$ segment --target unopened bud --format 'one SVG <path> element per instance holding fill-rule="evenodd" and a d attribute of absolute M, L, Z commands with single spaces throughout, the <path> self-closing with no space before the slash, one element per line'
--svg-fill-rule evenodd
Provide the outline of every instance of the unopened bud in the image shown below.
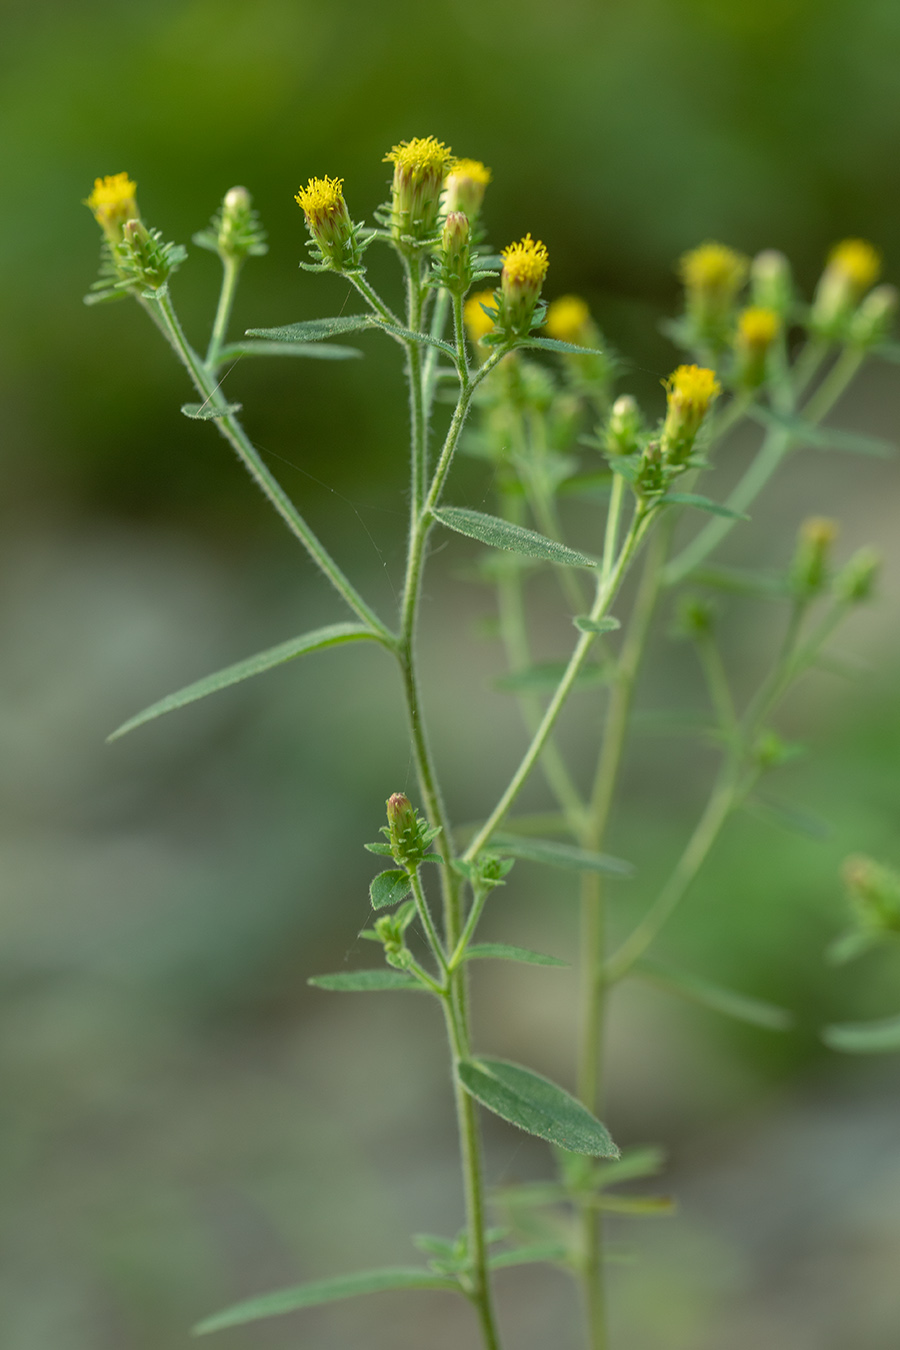
<path fill-rule="evenodd" d="M 252 200 L 248 190 L 240 185 L 230 189 L 225 195 L 220 213 L 217 240 L 218 251 L 224 257 L 239 259 L 250 253 L 257 255 L 265 252 L 265 235 L 252 208 Z"/>
<path fill-rule="evenodd" d="M 824 589 L 828 579 L 828 570 L 832 546 L 838 534 L 838 525 L 834 520 L 815 516 L 804 522 L 799 533 L 797 548 L 791 570 L 791 578 L 795 592 L 799 597 L 808 599 Z"/>
<path fill-rule="evenodd" d="M 834 589 L 837 597 L 847 603 L 862 603 L 870 599 L 873 593 L 882 561 L 876 551 L 868 547 L 863 547 L 852 556 L 835 578 Z"/>
<path fill-rule="evenodd" d="M 617 398 L 612 406 L 605 431 L 604 441 L 607 453 L 613 455 L 631 455 L 638 450 L 641 431 L 641 414 L 637 403 L 633 396 L 625 394 Z"/>
<path fill-rule="evenodd" d="M 117 261 L 123 273 L 138 284 L 155 290 L 164 284 L 172 270 L 171 247 L 161 243 L 158 231 L 149 231 L 139 219 L 126 221 L 122 233 L 122 241 L 114 250 Z"/>
<path fill-rule="evenodd" d="M 853 855 L 845 860 L 842 869 L 842 875 L 851 902 L 863 927 L 879 931 L 900 932 L 900 875 L 893 869 L 878 863 L 864 855 Z"/>
<path fill-rule="evenodd" d="M 898 291 L 893 285 L 883 284 L 874 288 L 861 302 L 850 323 L 848 338 L 851 343 L 859 347 L 868 348 L 885 340 L 889 334 L 898 309 Z"/>
<path fill-rule="evenodd" d="M 471 269 L 469 257 L 469 238 L 470 232 L 469 219 L 463 211 L 449 213 L 445 220 L 441 236 L 441 247 L 439 257 L 439 270 L 441 283 L 445 288 L 458 295 L 464 294 L 471 281 Z"/>
<path fill-rule="evenodd" d="M 667 412 L 661 439 L 661 451 L 671 465 L 683 466 L 689 457 L 697 434 L 712 402 L 722 390 L 713 371 L 704 367 L 681 365 L 665 383 L 667 394 Z"/>
<path fill-rule="evenodd" d="M 876 283 L 880 270 L 881 261 L 879 252 L 867 240 L 849 239 L 841 242 L 832 249 L 817 287 L 810 316 L 810 328 L 825 337 L 838 337 L 862 297 Z"/>
<path fill-rule="evenodd" d="M 791 307 L 793 292 L 790 265 L 786 256 L 778 250 L 770 249 L 761 252 L 754 257 L 750 266 L 750 287 L 754 306 L 772 310 L 783 319 Z"/>
<path fill-rule="evenodd" d="M 714 604 L 705 597 L 690 595 L 683 598 L 680 604 L 676 624 L 676 632 L 695 640 L 707 637 L 713 630 L 716 612 Z"/>
<path fill-rule="evenodd" d="M 650 440 L 643 449 L 636 485 L 638 491 L 643 494 L 654 494 L 663 491 L 666 485 L 665 461 L 659 440 Z"/>
<path fill-rule="evenodd" d="M 469 159 L 460 159 L 455 162 L 446 178 L 444 201 L 445 210 L 449 213 L 460 211 L 464 213 L 470 222 L 474 224 L 481 208 L 486 188 L 491 180 L 491 172 L 483 163 Z"/>

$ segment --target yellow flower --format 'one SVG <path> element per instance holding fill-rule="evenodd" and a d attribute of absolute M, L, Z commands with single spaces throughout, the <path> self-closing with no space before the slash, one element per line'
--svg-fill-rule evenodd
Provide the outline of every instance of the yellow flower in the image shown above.
<path fill-rule="evenodd" d="M 774 340 L 779 330 L 780 324 L 779 316 L 774 310 L 759 306 L 752 306 L 742 310 L 738 320 L 738 333 L 742 342 L 753 348 L 768 348 Z"/>
<path fill-rule="evenodd" d="M 680 277 L 689 291 L 709 293 L 734 297 L 746 278 L 748 267 L 747 258 L 726 246 L 716 242 L 707 242 L 681 256 L 679 264 Z"/>
<path fill-rule="evenodd" d="M 667 412 L 661 439 L 661 450 L 670 463 L 682 465 L 689 457 L 696 435 L 712 401 L 722 391 L 713 370 L 693 365 L 683 365 L 678 367 L 665 383 L 667 394 Z"/>
<path fill-rule="evenodd" d="M 326 261 L 339 270 L 347 263 L 354 267 L 358 262 L 359 256 L 352 224 L 342 191 L 343 179 L 326 177 L 312 178 L 295 195 L 295 199 L 304 211 L 306 223 L 312 237 Z"/>
<path fill-rule="evenodd" d="M 521 241 L 507 246 L 502 253 L 500 325 L 511 333 L 523 335 L 529 331 L 548 266 L 548 252 L 542 242 L 533 240 L 529 232 Z"/>
<path fill-rule="evenodd" d="M 448 214 L 457 211 L 463 211 L 471 222 L 475 220 L 481 207 L 486 189 L 491 180 L 491 172 L 483 163 L 469 159 L 460 159 L 455 162 L 446 179 L 444 208 Z"/>
<path fill-rule="evenodd" d="M 494 321 L 484 312 L 483 305 L 494 307 L 494 295 L 492 291 L 486 290 L 472 294 L 466 301 L 464 307 L 464 321 L 470 337 L 473 343 L 477 343 L 494 328 Z"/>
<path fill-rule="evenodd" d="M 878 278 L 881 267 L 881 256 L 877 249 L 868 241 L 860 239 L 847 239 L 834 246 L 829 254 L 827 266 L 840 273 L 850 281 L 859 294 L 869 289 Z"/>
<path fill-rule="evenodd" d="M 548 307 L 546 319 L 546 334 L 555 339 L 575 344 L 584 344 L 590 337 L 593 326 L 588 306 L 582 298 L 574 295 L 567 295 L 554 300 Z"/>
<path fill-rule="evenodd" d="M 845 334 L 846 325 L 863 296 L 878 278 L 881 262 L 880 255 L 873 245 L 863 239 L 847 239 L 835 245 L 829 254 L 825 268 L 817 286 L 810 317 L 810 327 L 823 336 L 841 339 Z"/>
<path fill-rule="evenodd" d="M 91 210 L 110 242 L 114 244 L 121 242 L 123 227 L 128 220 L 140 218 L 135 197 L 136 185 L 125 172 L 95 180 L 93 191 L 84 203 Z"/>
<path fill-rule="evenodd" d="M 438 217 L 441 190 L 446 176 L 456 165 L 451 150 L 432 136 L 401 142 L 384 156 L 384 161 L 394 163 L 391 222 L 393 235 L 398 243 L 406 237 L 418 242 L 433 233 Z"/>

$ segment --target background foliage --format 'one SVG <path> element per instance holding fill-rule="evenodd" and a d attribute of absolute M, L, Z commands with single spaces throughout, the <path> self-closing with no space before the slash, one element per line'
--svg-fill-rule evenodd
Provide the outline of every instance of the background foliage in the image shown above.
<path fill-rule="evenodd" d="M 385 197 L 384 151 L 401 137 L 433 133 L 495 169 L 485 216 L 498 245 L 529 230 L 550 247 L 549 295 L 580 290 L 629 364 L 625 387 L 652 405 L 675 356 L 655 324 L 675 303 L 674 258 L 704 238 L 787 251 L 807 292 L 833 239 L 862 234 L 884 248 L 888 279 L 900 278 L 900 180 L 895 173 L 900 12 L 889 0 L 631 0 L 422 5 L 213 0 L 136 5 L 5 2 L 0 137 L 6 204 L 0 218 L 4 321 L 0 335 L 0 782 L 3 873 L 0 925 L 4 1315 L 9 1350 L 175 1350 L 195 1317 L 247 1291 L 406 1256 L 406 1229 L 455 1226 L 459 1199 L 433 1026 L 411 1025 L 402 995 L 363 1005 L 305 989 L 305 976 L 354 957 L 371 867 L 359 844 L 374 833 L 387 792 L 410 785 L 399 707 L 379 652 L 334 652 L 253 683 L 107 749 L 102 737 L 128 714 L 199 674 L 342 614 L 209 429 L 181 418 L 184 377 L 135 306 L 82 307 L 96 264 L 97 230 L 81 203 L 97 174 L 130 172 L 147 221 L 186 242 L 234 182 L 249 186 L 270 232 L 270 255 L 247 268 L 236 330 L 338 312 L 347 301 L 339 281 L 301 275 L 302 219 L 291 194 L 309 174 L 340 174 L 356 218 Z M 852 848 L 897 862 L 897 465 L 802 454 L 733 542 L 732 558 L 785 561 L 797 520 L 813 511 L 842 517 L 846 552 L 872 538 L 888 555 L 882 602 L 856 621 L 855 647 L 877 671 L 852 684 L 817 677 L 789 707 L 784 729 L 814 751 L 785 774 L 785 794 L 832 822 L 818 843 L 743 820 L 730 831 L 670 938 L 686 962 L 799 1009 L 799 1033 L 767 1038 L 674 1012 L 660 995 L 623 1000 L 613 1048 L 619 1087 L 609 1111 L 617 1138 L 662 1138 L 672 1149 L 682 1216 L 636 1236 L 642 1259 L 616 1277 L 622 1333 L 631 1347 L 753 1345 L 882 1347 L 897 1321 L 897 1061 L 839 1061 L 815 1039 L 821 1021 L 895 1010 L 898 967 L 878 960 L 835 977 L 820 957 L 842 919 L 836 864 Z M 257 443 L 368 592 L 389 602 L 402 533 L 405 430 L 401 375 L 390 346 L 365 337 L 362 363 L 249 363 L 230 379 Z M 490 687 L 497 654 L 474 631 L 489 602 L 458 576 L 464 552 L 453 548 L 431 582 L 426 667 L 438 743 L 460 819 L 482 808 L 482 755 L 511 766 L 521 741 L 513 713 Z M 703 762 L 677 742 L 644 739 L 633 758 L 614 851 L 645 860 L 622 905 L 644 904 L 703 792 Z M 494 977 L 505 1053 L 571 1082 L 570 1016 L 564 976 L 542 971 Z M 385 1296 L 380 1333 L 373 1304 L 310 1315 L 302 1330 L 318 1345 L 420 1346 L 451 1347 L 469 1334 L 450 1307 L 426 1296 Z M 573 905 L 522 869 L 501 903 L 515 908 L 516 940 L 567 955 L 575 944 Z M 565 1285 L 507 1277 L 510 1343 L 542 1345 L 566 1308 Z M 868 371 L 835 420 L 896 439 L 900 388 L 895 368 Z M 184 319 L 198 336 L 212 317 L 217 261 L 197 250 L 175 282 Z M 661 639 L 644 690 L 648 707 L 693 684 L 689 654 Z M 749 604 L 727 615 L 731 661 L 751 666 L 767 637 L 766 615 Z M 497 1127 L 489 1132 L 494 1179 L 538 1171 L 543 1155 Z M 228 1346 L 290 1346 L 302 1331 L 289 1323 L 228 1334 Z M 460 467 L 477 499 L 478 468 Z M 744 459 L 737 443 L 724 482 Z"/>

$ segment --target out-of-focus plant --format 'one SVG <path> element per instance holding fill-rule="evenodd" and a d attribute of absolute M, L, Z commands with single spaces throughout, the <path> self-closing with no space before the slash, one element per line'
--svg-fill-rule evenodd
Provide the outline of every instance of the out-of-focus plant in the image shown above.
<path fill-rule="evenodd" d="M 176 314 L 168 281 L 187 254 L 140 220 L 134 183 L 124 174 L 97 181 L 88 203 L 104 234 L 101 274 L 89 302 L 132 296 L 146 310 L 181 360 L 200 399 L 181 408 L 187 417 L 212 421 L 354 616 L 271 648 L 163 699 L 125 723 L 114 736 L 301 654 L 351 642 L 375 642 L 395 661 L 406 705 L 423 815 L 402 792 L 389 796 L 383 838 L 365 846 L 389 864 L 370 883 L 374 923 L 360 935 L 382 950 L 383 965 L 311 979 L 330 991 L 406 991 L 436 998 L 444 1013 L 457 1112 L 467 1223 L 460 1235 L 417 1237 L 425 1264 L 327 1279 L 251 1299 L 201 1323 L 204 1332 L 355 1295 L 402 1287 L 453 1290 L 471 1300 L 486 1348 L 500 1346 L 492 1274 L 505 1266 L 551 1261 L 569 1270 L 581 1287 L 589 1347 L 606 1346 L 603 1216 L 666 1213 L 667 1197 L 617 1189 L 661 1169 L 657 1149 L 620 1152 L 602 1122 L 604 1025 L 610 993 L 625 979 L 643 980 L 723 1014 L 776 1031 L 790 1025 L 789 1012 L 658 961 L 651 951 L 733 813 L 788 814 L 760 786 L 794 751 L 772 725 L 783 696 L 814 666 L 843 617 L 872 594 L 878 563 L 867 548 L 835 568 L 836 524 L 816 517 L 801 524 L 795 554 L 781 569 L 741 570 L 716 564 L 713 555 L 788 455 L 801 446 L 879 454 L 884 443 L 822 424 L 870 351 L 897 357 L 887 338 L 897 300 L 892 287 L 875 286 L 881 262 L 871 244 L 851 239 L 834 248 L 810 306 L 797 297 L 786 258 L 770 250 L 751 260 L 716 242 L 705 243 L 680 260 L 685 309 L 667 330 L 688 357 L 665 381 L 665 410 L 658 420 L 615 386 L 621 370 L 581 297 L 542 298 L 549 251 L 529 234 L 496 255 L 485 245 L 480 213 L 491 173 L 428 136 L 393 147 L 391 195 L 371 227 L 352 219 L 339 178 L 313 178 L 296 194 L 310 235 L 308 271 L 337 273 L 362 299 L 361 312 L 227 336 L 236 285 L 245 260 L 266 248 L 247 190 L 233 187 L 197 244 L 220 255 L 222 290 L 204 357 L 189 343 Z M 221 384 L 238 359 L 273 355 L 338 360 L 360 354 L 330 340 L 365 330 L 384 333 L 404 355 L 410 406 L 409 528 L 405 580 L 397 620 L 381 617 L 326 549 L 262 460 Z M 496 595 L 499 636 L 527 737 L 520 763 L 485 819 L 465 826 L 449 820 L 429 739 L 417 665 L 419 596 L 434 530 L 454 532 L 487 546 L 478 571 Z M 632 865 L 605 853 L 638 673 L 664 595 L 677 590 L 678 634 L 693 645 L 710 706 L 699 736 L 720 758 L 708 800 L 668 879 L 641 920 L 615 944 L 609 943 L 608 884 L 627 877 Z M 476 1053 L 471 1040 L 468 979 L 472 962 L 501 960 L 559 967 L 559 959 L 506 943 L 476 941 L 482 913 L 517 861 L 573 871 L 581 875 L 581 1001 L 577 1097 L 523 1066 Z M 718 640 L 714 597 L 763 596 L 781 633 L 775 657 L 751 693 L 739 700 Z M 552 1144 L 556 1178 L 486 1196 L 476 1104 Z M 900 932 L 900 880 L 866 859 L 847 867 L 858 927 L 835 947 L 838 960 Z M 534 661 L 529 626 L 530 578 L 549 565 L 576 636 L 558 667 Z M 748 420 L 762 429 L 756 455 L 724 503 L 695 489 L 734 426 Z M 582 726 L 596 763 L 590 782 L 581 784 L 553 736 L 572 690 L 594 686 L 599 696 Z M 444 501 L 459 447 L 488 461 L 497 498 L 491 513 Z M 403 309 L 385 300 L 368 280 L 366 253 L 375 244 L 394 251 L 406 286 Z M 557 809 L 538 818 L 514 812 L 520 791 L 535 769 L 543 773 Z M 567 501 L 576 498 L 593 506 L 595 522 L 583 548 L 566 539 Z M 673 526 L 686 511 L 709 517 L 680 544 Z M 638 563 L 640 575 L 627 603 L 622 582 Z M 433 435 L 444 403 L 452 408 L 442 436 Z M 503 1227 L 487 1226 L 491 1203 L 500 1211 Z M 480 762 L 471 771 L 489 780 L 494 766 Z"/>

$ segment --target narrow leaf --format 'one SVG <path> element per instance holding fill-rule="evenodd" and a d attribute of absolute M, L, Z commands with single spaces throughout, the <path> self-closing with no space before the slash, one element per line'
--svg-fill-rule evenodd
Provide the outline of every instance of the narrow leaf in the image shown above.
<path fill-rule="evenodd" d="M 194 420 L 212 420 L 236 414 L 241 410 L 242 404 L 234 403 L 219 406 L 206 402 L 202 404 L 188 403 L 182 405 L 180 411 L 187 417 Z"/>
<path fill-rule="evenodd" d="M 790 581 L 782 574 L 761 572 L 733 567 L 718 566 L 699 569 L 692 573 L 692 580 L 700 584 L 721 590 L 764 597 L 785 597 L 791 594 Z"/>
<path fill-rule="evenodd" d="M 900 1050 L 900 1014 L 886 1019 L 862 1023 L 833 1024 L 824 1028 L 822 1032 L 822 1040 L 832 1049 L 848 1053 L 882 1053 Z"/>
<path fill-rule="evenodd" d="M 665 1162 L 665 1153 L 660 1147 L 654 1145 L 627 1151 L 617 1160 L 601 1164 L 594 1171 L 594 1188 L 602 1189 L 628 1181 L 656 1175 L 662 1170 Z"/>
<path fill-rule="evenodd" d="M 387 907 L 397 903 L 402 900 L 410 893 L 411 887 L 409 876 L 405 870 L 399 869 L 389 869 L 377 875 L 373 880 L 370 886 L 370 898 L 373 908 L 378 909 Z"/>
<path fill-rule="evenodd" d="M 336 344 L 328 344 L 308 342 L 246 340 L 221 348 L 218 357 L 218 362 L 223 363 L 245 357 L 259 356 L 289 356 L 325 360 L 339 360 L 362 357 L 363 353 L 358 349 Z"/>
<path fill-rule="evenodd" d="M 155 703 L 124 723 L 107 738 L 112 742 L 139 726 L 162 715 L 312 651 L 321 650 L 353 641 L 366 639 L 378 641 L 377 635 L 367 628 L 350 624 L 335 624 L 313 631 L 264 651 L 193 683 Z"/>
<path fill-rule="evenodd" d="M 509 673 L 496 679 L 493 686 L 500 692 L 519 693 L 553 693 L 567 669 L 567 662 L 546 662 L 533 665 L 523 670 Z M 612 664 L 584 663 L 573 682 L 573 691 L 596 688 L 609 682 L 613 674 Z"/>
<path fill-rule="evenodd" d="M 585 554 L 579 553 L 556 541 L 497 517 L 465 508 L 445 507 L 433 512 L 434 518 L 450 529 L 489 545 L 516 553 L 564 565 L 595 568 L 597 560 Z"/>
<path fill-rule="evenodd" d="M 254 328 L 246 330 L 245 336 L 267 339 L 275 342 L 302 343 L 320 341 L 333 336 L 369 329 L 373 326 L 373 319 L 367 315 L 352 315 L 312 320 L 271 328 Z"/>
<path fill-rule="evenodd" d="M 560 967 L 568 967 L 570 963 L 555 957 L 544 955 L 521 947 L 498 943 L 485 943 L 471 945 L 466 950 L 465 959 L 498 959 L 537 965 Z"/>
<path fill-rule="evenodd" d="M 614 876 L 624 877 L 633 875 L 633 866 L 628 862 L 605 854 L 589 851 L 566 844 L 540 839 L 527 838 L 505 833 L 492 835 L 491 844 L 502 852 L 523 860 L 535 862 L 570 870 L 597 872 Z"/>
<path fill-rule="evenodd" d="M 765 823 L 775 825 L 792 833 L 819 840 L 830 838 L 832 834 L 832 829 L 828 822 L 805 810 L 794 806 L 755 796 L 745 800 L 744 808 L 748 813 Z"/>
<path fill-rule="evenodd" d="M 505 1251 L 492 1253 L 488 1257 L 489 1268 L 495 1270 L 528 1264 L 566 1262 L 570 1256 L 569 1249 L 562 1243 L 539 1243 L 520 1247 Z"/>
<path fill-rule="evenodd" d="M 370 325 L 373 328 L 384 330 L 404 340 L 427 344 L 438 349 L 456 361 L 456 352 L 450 344 L 427 333 L 411 330 L 380 319 L 373 319 Z"/>
<path fill-rule="evenodd" d="M 620 621 L 612 616 L 607 616 L 594 621 L 590 616 L 580 615 L 573 618 L 574 626 L 582 632 L 600 634 L 616 630 L 621 627 Z"/>
<path fill-rule="evenodd" d="M 750 516 L 735 510 L 702 495 L 690 493 L 667 493 L 659 499 L 661 504 L 678 504 L 691 506 L 706 512 L 731 519 L 750 520 Z"/>
<path fill-rule="evenodd" d="M 309 978 L 306 982 L 312 986 L 335 992 L 369 992 L 385 990 L 424 990 L 425 986 L 413 975 L 405 971 L 378 968 L 377 969 L 335 973 Z"/>
<path fill-rule="evenodd" d="M 777 1006 L 718 985 L 696 976 L 645 959 L 635 964 L 634 973 L 657 987 L 729 1017 L 770 1030 L 787 1030 L 795 1021 L 790 1012 Z"/>
<path fill-rule="evenodd" d="M 193 1328 L 193 1334 L 200 1335 L 302 1309 L 361 1295 L 399 1289 L 426 1289 L 459 1290 L 458 1280 L 438 1275 L 423 1268 L 397 1268 L 371 1271 L 305 1283 L 249 1299 L 203 1320 Z"/>
<path fill-rule="evenodd" d="M 767 426 L 779 428 L 788 433 L 793 441 L 823 450 L 834 450 L 868 455 L 883 458 L 890 457 L 896 453 L 896 445 L 885 439 L 814 424 L 799 417 L 793 417 L 756 406 L 749 410 L 748 414 Z"/>
<path fill-rule="evenodd" d="M 532 337 L 515 345 L 519 347 L 533 348 L 557 352 L 572 353 L 585 356 L 601 356 L 599 349 L 580 346 L 560 340 L 549 338 Z"/>
<path fill-rule="evenodd" d="M 459 1062 L 457 1069 L 459 1079 L 468 1092 L 485 1107 L 510 1123 L 569 1151 L 593 1156 L 618 1157 L 618 1151 L 605 1126 L 571 1095 L 549 1080 L 521 1066 L 503 1060 L 478 1059 Z"/>

